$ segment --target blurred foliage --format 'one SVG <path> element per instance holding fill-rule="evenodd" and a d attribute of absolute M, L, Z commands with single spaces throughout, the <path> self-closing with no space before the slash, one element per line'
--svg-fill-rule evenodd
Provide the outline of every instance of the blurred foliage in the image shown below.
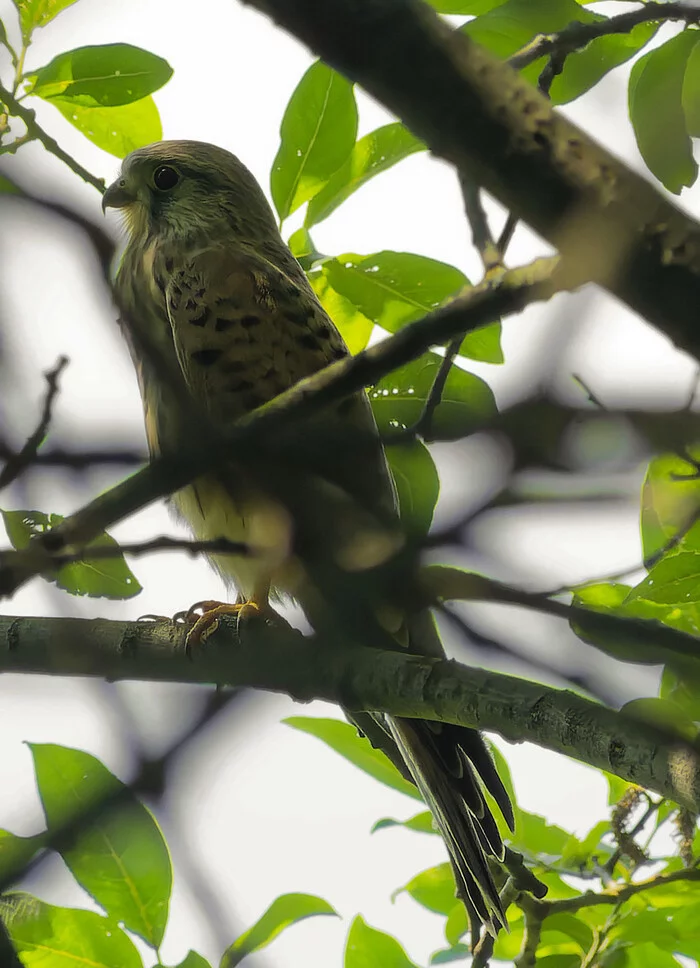
<path fill-rule="evenodd" d="M 505 841 L 549 888 L 544 902 L 514 892 L 508 895 L 510 934 L 499 933 L 490 962 L 559 968 L 661 968 L 700 961 L 700 843 L 694 821 L 671 803 L 608 775 L 610 813 L 581 836 L 519 807 L 506 761 L 496 747 L 492 755 L 516 808 L 514 833 L 497 817 Z M 99 911 L 57 907 L 20 891 L 0 896 L 0 913 L 24 965 L 45 968 L 84 965 L 123 968 L 142 965 L 143 943 L 157 961 L 168 918 L 173 876 L 168 849 L 156 819 L 134 793 L 92 756 L 51 744 L 30 747 L 47 830 L 31 838 L 0 830 L 0 876 L 50 849 L 59 853 L 69 872 Z M 427 147 L 397 120 L 358 136 L 358 108 L 353 84 L 320 61 L 307 70 L 288 100 L 270 178 L 271 196 L 283 231 L 291 215 L 298 219 L 288 242 L 353 353 L 459 297 L 472 283 L 454 266 L 409 252 L 321 253 L 310 233 L 373 180 Z M 547 88 L 553 103 L 565 104 L 589 92 L 607 73 L 634 59 L 629 72 L 628 112 L 640 152 L 651 174 L 674 194 L 695 183 L 694 138 L 700 137 L 700 34 L 694 23 L 677 23 L 656 39 L 659 23 L 648 17 L 622 31 L 614 28 L 615 9 L 572 0 L 429 0 L 436 11 L 459 19 L 450 23 L 503 59 L 529 51 L 541 36 L 567 39 Z M 586 627 L 585 610 L 636 618 L 700 638 L 700 474 L 695 452 L 657 456 L 649 465 L 642 491 L 640 525 L 645 567 L 636 585 L 605 579 L 570 590 L 579 611 L 571 628 L 585 641 L 621 661 L 649 662 L 664 667 L 659 694 L 627 705 L 628 714 L 667 725 L 695 740 L 700 719 L 700 681 L 693 661 L 630 637 L 603 635 Z M 0 156 L 38 138 L 51 151 L 51 140 L 22 109 L 37 97 L 51 104 L 95 145 L 119 157 L 162 136 L 154 94 L 170 80 L 173 69 L 157 54 L 120 42 L 61 51 L 43 66 L 28 67 L 33 38 L 76 0 L 13 0 L 16 20 L 0 24 L 0 44 L 10 57 L 10 76 L 0 78 Z M 386 432 L 419 427 L 418 437 L 386 448 L 406 530 L 420 537 L 429 531 L 441 484 L 428 442 L 461 439 L 497 410 L 487 379 L 469 371 L 474 362 L 496 366 L 505 360 L 498 319 L 459 340 L 445 367 L 441 353 L 431 352 L 383 377 L 369 393 L 377 424 Z M 286 724 L 321 741 L 371 777 L 412 799 L 406 819 L 383 817 L 371 829 L 382 836 L 435 835 L 429 812 L 415 809 L 420 796 L 393 765 L 347 722 L 294 716 Z M 439 863 L 396 888 L 440 920 L 445 942 L 428 960 L 433 966 L 470 958 L 469 924 L 448 863 Z M 141 590 L 113 539 L 107 533 L 92 544 L 110 556 L 64 564 L 48 579 L 72 594 L 127 599 Z M 219 963 L 231 968 L 306 917 L 338 914 L 327 901 L 304 893 L 278 896 L 252 927 L 230 942 Z M 344 968 L 417 968 L 400 942 L 357 916 L 348 923 Z M 9 542 L 18 550 L 62 520 L 60 515 L 32 510 L 2 511 Z M 549 54 L 529 60 L 521 73 L 535 84 L 548 64 Z M 178 968 L 208 968 L 206 958 L 190 950 Z M 670 851 L 663 833 L 675 824 L 678 850 Z M 2 175 L 0 193 L 19 193 L 11 178 Z"/>

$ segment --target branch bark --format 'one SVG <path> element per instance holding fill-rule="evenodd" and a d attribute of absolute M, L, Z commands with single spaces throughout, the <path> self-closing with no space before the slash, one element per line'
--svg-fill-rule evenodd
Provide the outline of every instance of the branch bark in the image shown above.
<path fill-rule="evenodd" d="M 580 268 L 668 336 L 675 344 L 698 357 L 700 353 L 696 306 L 700 305 L 700 226 L 674 206 L 657 190 L 554 110 L 548 100 L 507 65 L 440 19 L 428 5 L 418 0 L 272 0 L 243 0 L 271 17 L 334 67 L 361 85 L 405 123 L 431 150 L 488 190 Z"/>
<path fill-rule="evenodd" d="M 350 710 L 383 711 L 398 716 L 433 719 L 496 732 L 511 742 L 529 741 L 609 771 L 696 810 L 700 804 L 700 757 L 692 745 L 651 724 L 633 719 L 573 693 L 514 677 L 465 666 L 452 660 L 438 660 L 368 647 L 341 648 L 329 641 L 305 637 L 280 620 L 272 624 L 254 619 L 244 623 L 239 633 L 228 619 L 191 658 L 184 650 L 184 627 L 170 622 L 120 622 L 101 620 L 32 618 L 0 616 L 0 672 L 13 672 L 107 677 L 111 680 L 130 679 L 224 684 L 283 692 L 302 702 L 317 698 L 341 704 Z"/>

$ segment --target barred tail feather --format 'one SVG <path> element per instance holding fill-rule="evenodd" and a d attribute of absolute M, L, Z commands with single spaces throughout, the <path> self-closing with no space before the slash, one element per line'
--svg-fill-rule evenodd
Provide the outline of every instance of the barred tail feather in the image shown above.
<path fill-rule="evenodd" d="M 487 860 L 487 854 L 503 860 L 504 847 L 495 821 L 484 798 L 479 778 L 495 798 L 509 825 L 513 825 L 512 809 L 506 792 L 497 774 L 481 736 L 474 730 L 418 720 L 387 717 L 386 722 L 416 784 L 432 814 L 436 825 L 447 846 L 457 881 L 458 895 L 470 903 L 488 931 L 495 936 L 501 926 L 507 928 L 507 921 Z"/>

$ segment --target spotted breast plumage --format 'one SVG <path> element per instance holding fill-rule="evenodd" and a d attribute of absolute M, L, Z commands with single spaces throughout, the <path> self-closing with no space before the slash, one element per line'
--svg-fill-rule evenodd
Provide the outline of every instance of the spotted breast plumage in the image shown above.
<path fill-rule="evenodd" d="M 119 178 L 106 191 L 103 204 L 122 210 L 129 235 L 115 283 L 122 324 L 139 377 L 150 453 L 179 453 L 188 432 L 187 407 L 195 408 L 222 429 L 348 352 L 340 334 L 318 300 L 298 262 L 282 240 L 269 205 L 255 179 L 236 157 L 219 147 L 190 141 L 165 141 L 135 151 L 124 161 Z M 254 463 L 232 463 L 229 475 L 206 474 L 173 496 L 173 504 L 199 539 L 225 538 L 246 543 L 253 554 L 210 556 L 221 574 L 236 585 L 240 606 L 268 607 L 270 593 L 291 593 L 314 621 L 322 596 L 307 564 L 321 548 L 344 568 L 360 547 L 363 562 L 377 561 L 398 535 L 394 490 L 366 393 L 361 392 L 317 417 L 330 444 L 321 456 L 309 451 L 308 466 L 284 465 L 284 484 L 296 497 L 283 500 L 269 455 L 256 472 Z M 423 794 L 450 852 L 459 892 L 479 919 L 494 933 L 506 920 L 486 856 L 503 857 L 499 830 L 483 796 L 485 785 L 512 826 L 512 807 L 481 736 L 473 729 L 377 716 L 382 732 Z M 429 614 L 384 621 L 398 645 L 426 655 L 444 654 Z M 362 443 L 361 450 L 339 446 L 354 433 Z"/>

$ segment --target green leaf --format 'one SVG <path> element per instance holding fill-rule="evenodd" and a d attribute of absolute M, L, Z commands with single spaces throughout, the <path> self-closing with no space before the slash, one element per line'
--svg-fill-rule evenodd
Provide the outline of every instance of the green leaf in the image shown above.
<path fill-rule="evenodd" d="M 687 60 L 683 83 L 681 100 L 685 118 L 687 132 L 692 137 L 700 137 L 700 45 L 696 44 L 692 48 Z"/>
<path fill-rule="evenodd" d="M 417 151 L 425 150 L 425 144 L 417 139 L 399 121 L 379 128 L 358 140 L 347 159 L 309 203 L 304 223 L 308 228 L 323 221 L 341 204 L 368 181 Z"/>
<path fill-rule="evenodd" d="M 555 824 L 551 824 L 542 816 L 518 808 L 515 812 L 516 830 L 513 839 L 514 846 L 530 858 L 535 859 L 538 863 L 552 865 L 560 861 L 564 852 L 571 844 L 572 834 Z"/>
<path fill-rule="evenodd" d="M 316 737 L 324 742 L 336 752 L 381 783 L 422 802 L 420 795 L 415 787 L 402 777 L 384 753 L 374 749 L 366 738 L 359 735 L 355 727 L 339 720 L 324 718 L 301 717 L 297 716 L 281 720 L 287 725 Z"/>
<path fill-rule="evenodd" d="M 118 43 L 98 46 L 86 46 L 59 54 L 45 66 L 26 76 L 32 85 L 29 92 L 46 100 L 58 97 L 87 108 L 119 106 L 141 100 L 160 88 L 169 80 L 173 72 L 167 61 L 148 51 L 131 45 Z"/>
<path fill-rule="evenodd" d="M 545 932 L 558 932 L 575 941 L 582 951 L 587 952 L 593 943 L 593 933 L 590 927 L 579 918 L 569 913 L 557 913 L 546 918 L 544 925 Z"/>
<path fill-rule="evenodd" d="M 554 78 L 549 92 L 553 104 L 562 104 L 570 102 L 592 88 L 611 70 L 627 61 L 641 50 L 655 35 L 659 29 L 659 23 L 650 22 L 639 24 L 628 32 L 612 34 L 594 39 L 586 47 L 567 56 L 562 73 Z M 590 17 L 590 22 L 604 22 L 608 17 Z M 588 21 L 587 10 L 582 17 L 579 9 L 577 21 Z"/>
<path fill-rule="evenodd" d="M 429 5 L 435 9 L 439 13 L 456 15 L 460 14 L 471 15 L 477 15 L 482 14 L 495 7 L 499 6 L 504 0 L 428 0 Z"/>
<path fill-rule="evenodd" d="M 473 360 L 494 364 L 501 364 L 505 361 L 501 344 L 502 326 L 500 322 L 495 322 L 480 328 L 468 334 L 462 342 L 459 351 L 459 355 L 467 357 Z"/>
<path fill-rule="evenodd" d="M 320 302 L 336 326 L 352 354 L 362 351 L 367 345 L 375 324 L 361 312 L 357 308 L 350 300 L 340 294 L 330 283 L 325 263 L 322 267 L 315 267 L 308 275 L 309 280 Z"/>
<path fill-rule="evenodd" d="M 70 823 L 76 812 L 97 808 L 100 803 L 110 803 L 92 821 L 80 824 L 76 834 L 59 848 L 62 857 L 78 882 L 115 921 L 123 922 L 127 928 L 155 947 L 160 946 L 166 925 L 172 882 L 172 870 L 168 850 L 158 825 L 150 812 L 129 790 L 94 757 L 84 752 L 51 744 L 30 744 L 34 762 L 38 787 L 49 830 L 54 831 Z"/>
<path fill-rule="evenodd" d="M 287 894 L 276 898 L 260 919 L 228 948 L 221 959 L 220 968 L 234 968 L 250 953 L 266 947 L 286 928 L 304 919 L 318 915 L 329 915 L 338 916 L 336 911 L 324 900 L 316 896 L 304 894 Z"/>
<path fill-rule="evenodd" d="M 459 943 L 449 948 L 436 951 L 430 956 L 430 965 L 438 965 L 450 963 L 457 961 L 465 961 L 470 954 L 470 950 L 468 946 L 462 943 Z"/>
<path fill-rule="evenodd" d="M 290 98 L 281 125 L 281 143 L 272 167 L 270 183 L 272 197 L 281 221 L 285 219 L 301 205 L 316 195 L 348 157 L 355 142 L 357 131 L 357 109 L 352 86 L 346 79 L 319 60 L 307 70 Z"/>
<path fill-rule="evenodd" d="M 644 559 L 649 560 L 667 547 L 680 531 L 685 532 L 700 508 L 700 480 L 693 476 L 696 472 L 692 464 L 676 455 L 666 454 L 654 458 L 649 464 L 642 488 L 641 511 L 641 531 Z M 700 550 L 700 521 L 690 528 L 676 547 Z"/>
<path fill-rule="evenodd" d="M 640 944 L 636 944 L 626 950 L 627 957 L 626 968 L 680 968 L 681 963 L 670 954 L 661 950 L 654 944 L 650 942 Z"/>
<path fill-rule="evenodd" d="M 463 273 L 453 266 L 422 256 L 403 252 L 384 251 L 370 255 L 345 254 L 326 263 L 325 268 L 330 284 L 357 307 L 366 317 L 390 332 L 395 333 L 406 324 L 433 311 L 469 283 Z"/>
<path fill-rule="evenodd" d="M 200 954 L 192 950 L 190 950 L 184 959 L 177 966 L 173 966 L 173 968 L 211 968 L 210 963 Z"/>
<path fill-rule="evenodd" d="M 629 112 L 640 152 L 649 169 L 669 191 L 679 194 L 683 187 L 692 185 L 696 179 L 698 169 L 693 157 L 692 146 L 687 130 L 682 101 L 684 79 L 688 57 L 700 38 L 697 31 L 687 29 L 662 45 L 654 49 L 635 62 L 631 72 L 629 84 Z"/>
<path fill-rule="evenodd" d="M 603 772 L 608 785 L 608 805 L 613 805 L 618 803 L 630 786 L 629 782 L 607 772 Z"/>
<path fill-rule="evenodd" d="M 641 582 L 630 591 L 626 601 L 641 599 L 666 605 L 686 606 L 700 602 L 700 553 L 692 552 L 682 552 L 661 559 Z"/>
<path fill-rule="evenodd" d="M 27 43 L 34 29 L 44 26 L 56 17 L 62 11 L 73 4 L 77 0 L 12 0 L 19 13 L 23 42 Z"/>
<path fill-rule="evenodd" d="M 399 942 L 393 937 L 367 925 L 361 916 L 357 916 L 351 925 L 346 944 L 344 963 L 344 968 L 418 968 L 415 964 L 409 959 Z"/>
<path fill-rule="evenodd" d="M 28 837 L 21 837 L 5 830 L 0 830 L 0 877 L 6 878 L 10 874 L 19 872 L 31 861 L 35 854 L 45 846 L 45 834 Z"/>
<path fill-rule="evenodd" d="M 416 360 L 388 374 L 370 392 L 370 399 L 375 418 L 381 432 L 389 432 L 413 426 L 421 417 L 442 361 L 438 354 L 428 353 Z M 441 401 L 433 413 L 430 430 L 430 439 L 451 440 L 458 439 L 472 432 L 476 426 L 496 413 L 496 404 L 492 391 L 483 380 L 453 364 L 450 369 L 441 397 Z"/>
<path fill-rule="evenodd" d="M 62 566 L 50 577 L 43 576 L 49 581 L 55 581 L 59 587 L 74 595 L 83 595 L 121 600 L 133 597 L 143 589 L 127 565 L 121 553 L 115 553 L 115 557 L 82 561 Z M 45 533 L 63 521 L 63 516 L 36 511 L 20 510 L 1 512 L 9 540 L 15 549 L 22 550 L 27 548 L 32 537 Z M 118 543 L 105 531 L 100 537 L 89 543 L 86 547 L 111 548 L 118 550 Z"/>
<path fill-rule="evenodd" d="M 456 906 L 456 887 L 451 865 L 447 863 L 443 863 L 418 874 L 403 886 L 392 893 L 392 900 L 405 891 L 416 901 L 424 907 L 433 912 L 447 916 Z"/>
<path fill-rule="evenodd" d="M 405 444 L 386 445 L 385 452 L 395 484 L 398 496 L 401 522 L 408 534 L 415 535 L 424 535 L 429 531 L 440 488 L 439 476 L 431 455 L 427 447 L 417 439 Z"/>
<path fill-rule="evenodd" d="M 142 968 L 142 961 L 132 941 L 113 921 L 91 911 L 52 906 L 24 892 L 14 892 L 0 897 L 0 914 L 14 945 L 24 964 L 33 968 L 114 968 Z"/>
<path fill-rule="evenodd" d="M 431 834 L 438 834 L 433 824 L 432 816 L 429 811 L 424 811 L 417 814 L 405 821 L 401 821 L 391 818 L 383 818 L 376 822 L 371 829 L 372 833 L 387 828 L 399 826 L 413 831 Z"/>
<path fill-rule="evenodd" d="M 445 923 L 444 930 L 445 938 L 450 945 L 456 945 L 469 929 L 469 924 L 464 904 L 460 901 L 457 901 L 448 914 Z"/>
<path fill-rule="evenodd" d="M 131 104 L 106 108 L 86 108 L 72 101 L 67 101 L 59 97 L 52 97 L 49 102 L 59 110 L 63 116 L 87 138 L 103 150 L 121 159 L 132 151 L 162 138 L 162 128 L 158 110 L 151 96 Z"/>
<path fill-rule="evenodd" d="M 692 721 L 680 706 L 669 700 L 652 697 L 633 700 L 623 705 L 620 711 L 626 715 L 646 724 L 653 724 L 686 737 L 691 741 L 695 739 L 697 730 Z"/>

